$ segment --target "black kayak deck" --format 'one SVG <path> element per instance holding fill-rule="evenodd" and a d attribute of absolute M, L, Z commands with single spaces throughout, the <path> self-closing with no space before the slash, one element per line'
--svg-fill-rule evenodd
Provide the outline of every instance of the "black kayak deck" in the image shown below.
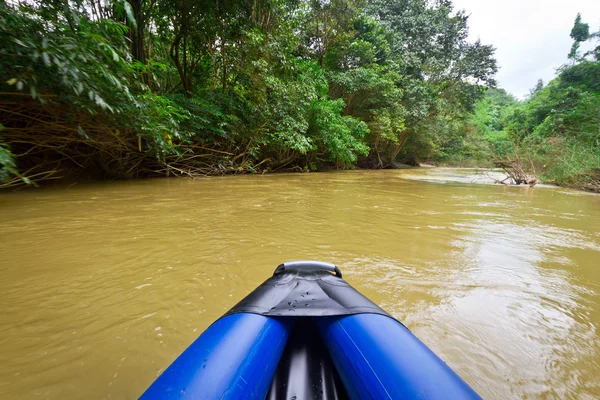
<path fill-rule="evenodd" d="M 272 277 L 268 279 L 231 309 L 226 315 L 238 313 L 251 313 L 269 316 L 311 317 L 349 315 L 365 313 L 371 313 L 389 316 L 386 312 L 347 283 L 341 277 L 341 273 L 333 275 L 334 269 L 315 266 L 315 262 L 292 262 L 279 265 Z M 326 263 L 321 263 L 325 266 L 334 266 Z"/>

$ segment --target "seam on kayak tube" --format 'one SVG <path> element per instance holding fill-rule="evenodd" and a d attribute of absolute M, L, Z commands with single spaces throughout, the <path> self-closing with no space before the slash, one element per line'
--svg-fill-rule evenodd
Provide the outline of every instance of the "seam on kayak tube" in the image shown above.
<path fill-rule="evenodd" d="M 244 361 L 236 371 L 238 377 L 234 386 L 240 387 L 240 379 L 247 385 L 243 387 L 245 391 L 249 388 L 247 388 L 248 383 L 243 377 L 240 373 L 242 369 L 247 368 L 245 363 L 250 354 L 253 354 L 257 352 L 256 345 L 256 341 L 250 348 L 247 355 L 244 360 Z M 258 334 L 258 341 L 264 337 L 271 328 L 272 327 L 262 326 Z M 280 347 L 279 346 L 284 339 L 284 335 L 278 339 L 276 347 Z M 267 363 L 264 367 L 265 367 L 261 372 L 261 376 L 267 368 L 268 369 L 271 363 Z M 251 397 L 254 398 L 257 396 L 253 388 Z M 275 320 L 275 322 L 285 325 L 283 322 Z M 256 374 L 256 369 L 251 369 L 253 370 L 252 375 Z M 287 342 L 288 337 L 285 337 L 285 342 Z M 264 318 L 269 318 L 268 316 Z"/>
<path fill-rule="evenodd" d="M 337 323 L 357 350 L 376 378 L 379 383 L 381 387 L 387 395 L 388 399 L 392 399 L 392 398 L 379 378 L 366 358 L 361 351 L 352 338 L 344 328 L 340 322 L 338 321 Z"/>

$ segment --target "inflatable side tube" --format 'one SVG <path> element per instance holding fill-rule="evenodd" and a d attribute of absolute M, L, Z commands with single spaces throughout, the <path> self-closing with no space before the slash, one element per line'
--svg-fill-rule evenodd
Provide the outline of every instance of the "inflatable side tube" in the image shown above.
<path fill-rule="evenodd" d="M 289 321 L 252 314 L 241 313 L 223 317 L 213 324 L 171 364 L 169 368 L 152 384 L 140 398 L 144 400 L 157 399 L 258 399 L 265 398 L 290 333 L 291 327 Z"/>
<path fill-rule="evenodd" d="M 376 314 L 360 314 L 349 316 L 314 318 L 350 398 L 355 399 L 480 399 L 479 395 L 427 347 L 399 322 L 390 317 Z"/>

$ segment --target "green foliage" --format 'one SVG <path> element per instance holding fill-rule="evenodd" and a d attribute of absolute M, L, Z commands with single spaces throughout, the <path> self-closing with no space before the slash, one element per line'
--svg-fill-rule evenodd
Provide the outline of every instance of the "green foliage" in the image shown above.
<path fill-rule="evenodd" d="M 0 137 L 0 187 L 8 184 L 11 180 L 16 178 L 17 181 L 22 181 L 26 184 L 30 184 L 32 183 L 27 177 L 23 177 L 19 172 L 17 166 L 15 162 L 15 158 L 11 151 L 9 146 L 5 143 L 3 141 L 2 137 Z M 4 130 L 4 126 L 0 124 L 0 131 Z"/>
<path fill-rule="evenodd" d="M 560 81 L 558 82 L 561 88 L 573 87 L 583 91 L 600 92 L 600 63 L 586 60 L 583 60 L 577 64 L 567 67 L 563 67 L 560 72 Z"/>
<path fill-rule="evenodd" d="M 172 113 L 178 118 L 174 123 L 179 123 L 179 129 L 185 133 L 185 137 L 188 142 L 198 142 L 202 144 L 216 144 L 224 140 L 233 140 L 235 136 L 238 120 L 235 116 L 228 112 L 232 107 L 230 98 L 219 93 L 214 93 L 208 92 L 201 95 L 190 98 L 185 97 L 181 94 L 175 94 L 170 96 L 170 101 L 176 105 L 177 112 Z"/>
<path fill-rule="evenodd" d="M 455 10 L 450 1 L 405 0 L 325 1 L 267 0 L 218 2 L 203 0 L 188 1 L 162 0 L 147 2 L 137 0 L 38 2 L 12 2 L 0 8 L 0 69 L 2 73 L 1 122 L 8 127 L 2 147 L 2 177 L 16 176 L 21 169 L 47 178 L 54 169 L 94 169 L 111 178 L 171 173 L 190 175 L 212 173 L 309 168 L 330 164 L 350 169 L 364 157 L 380 160 L 372 166 L 385 167 L 401 155 L 446 159 L 459 152 L 466 157 L 480 157 L 482 146 L 473 144 L 467 126 L 469 114 L 484 94 L 483 88 L 493 86 L 496 69 L 492 46 L 468 42 L 467 13 Z M 26 154 L 15 159 L 11 154 Z"/>
<path fill-rule="evenodd" d="M 309 151 L 317 151 L 317 144 L 308 133 L 310 125 L 310 114 L 314 103 L 321 97 L 326 96 L 328 84 L 321 68 L 314 62 L 296 60 L 291 68 L 290 75 L 286 80 L 270 76 L 266 80 L 267 89 L 266 108 L 266 118 L 269 122 L 270 128 L 265 138 L 269 147 L 286 149 L 292 150 L 302 155 L 306 155 Z"/>
<path fill-rule="evenodd" d="M 11 177 L 20 177 L 16 164 L 15 165 L 14 155 L 12 154 L 8 145 L 2 142 L 2 138 L 0 138 L 0 184 L 4 184 L 8 183 Z M 2 128 L 1 124 L 0 128 Z"/>
<path fill-rule="evenodd" d="M 533 159 L 536 164 L 541 167 L 544 180 L 554 183 L 579 187 L 584 187 L 588 184 L 597 182 L 600 169 L 600 152 L 599 146 L 591 146 L 574 138 L 566 137 L 553 137 L 543 140 L 533 139 L 526 143 L 522 151 L 526 155 Z"/>
<path fill-rule="evenodd" d="M 487 143 L 492 157 L 503 157 L 515 151 L 532 160 L 541 174 L 542 179 L 560 184 L 573 185 L 581 187 L 598 187 L 600 173 L 600 62 L 581 57 L 576 53 L 580 43 L 596 38 L 596 34 L 589 34 L 589 25 L 581 23 L 581 16 L 578 15 L 571 36 L 576 41 L 571 56 L 573 63 L 560 68 L 557 77 L 544 87 L 540 80 L 527 100 L 520 103 L 501 90 L 488 90 L 486 97 L 477 104 L 470 121 L 476 132 L 475 139 L 484 139 Z"/>
<path fill-rule="evenodd" d="M 3 83 L 13 90 L 29 94 L 34 99 L 49 101 L 53 98 L 42 97 L 49 93 L 57 95 L 74 106 L 91 112 L 98 109 L 116 113 L 134 101 L 128 77 L 132 73 L 124 35 L 127 30 L 125 26 L 111 19 L 107 19 L 100 23 L 95 23 L 81 16 L 78 20 L 76 32 L 67 26 L 58 23 L 50 24 L 38 18 L 32 10 L 25 9 L 17 10 L 1 7 L 0 12 L 0 69 L 6 78 Z"/>
<path fill-rule="evenodd" d="M 369 153 L 369 148 L 362 140 L 368 132 L 368 128 L 365 123 L 355 118 L 347 116 L 342 116 L 341 112 L 344 107 L 344 102 L 340 99 L 336 100 L 317 100 L 311 104 L 311 113 L 309 123 L 309 134 L 317 141 L 322 143 L 322 147 L 328 160 L 333 162 L 342 167 L 351 167 L 357 160 L 357 155 L 365 155 Z"/>
<path fill-rule="evenodd" d="M 7 145 L 4 143 L 0 142 L 0 185 L 8 182 L 11 176 L 16 176 L 18 173 L 14 159 L 14 157 Z"/>
<path fill-rule="evenodd" d="M 267 120 L 272 128 L 265 137 L 270 148 L 277 148 L 294 151 L 301 155 L 306 155 L 310 153 L 322 154 L 324 159 L 344 168 L 351 167 L 356 161 L 358 155 L 366 155 L 369 149 L 362 140 L 368 131 L 367 125 L 358 119 L 341 115 L 346 105 L 342 99 L 328 100 L 327 95 L 329 85 L 321 68 L 315 62 L 297 61 L 295 67 L 296 79 L 290 78 L 283 80 L 272 77 L 267 80 Z"/>
<path fill-rule="evenodd" d="M 170 154 L 178 153 L 179 151 L 176 145 L 179 143 L 189 142 L 192 135 L 190 132 L 182 133 L 180 130 L 186 120 L 190 118 L 190 112 L 183 108 L 173 101 L 163 96 L 158 96 L 147 93 L 137 96 L 137 107 L 124 114 L 125 118 L 130 117 L 129 123 L 146 139 L 148 149 L 155 154 L 158 159 L 162 159 L 165 155 Z"/>

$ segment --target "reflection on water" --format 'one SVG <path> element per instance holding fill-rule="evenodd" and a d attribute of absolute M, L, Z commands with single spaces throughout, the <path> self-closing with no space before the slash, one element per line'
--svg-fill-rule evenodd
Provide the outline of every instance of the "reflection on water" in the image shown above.
<path fill-rule="evenodd" d="M 462 171 L 434 170 L 416 171 L 356 171 L 336 173 L 231 177 L 196 180 L 163 180 L 98 184 L 0 195 L 0 301 L 4 308 L 0 326 L 0 397 L 8 398 L 131 398 L 140 394 L 163 369 L 209 324 L 271 274 L 278 262 L 291 259 L 314 258 L 338 263 L 348 281 L 403 322 L 486 398 L 526 397 L 600 398 L 600 271 L 600 196 L 552 188 L 524 188 L 467 184 L 469 174 Z M 418 181 L 419 176 L 446 184 Z"/>

